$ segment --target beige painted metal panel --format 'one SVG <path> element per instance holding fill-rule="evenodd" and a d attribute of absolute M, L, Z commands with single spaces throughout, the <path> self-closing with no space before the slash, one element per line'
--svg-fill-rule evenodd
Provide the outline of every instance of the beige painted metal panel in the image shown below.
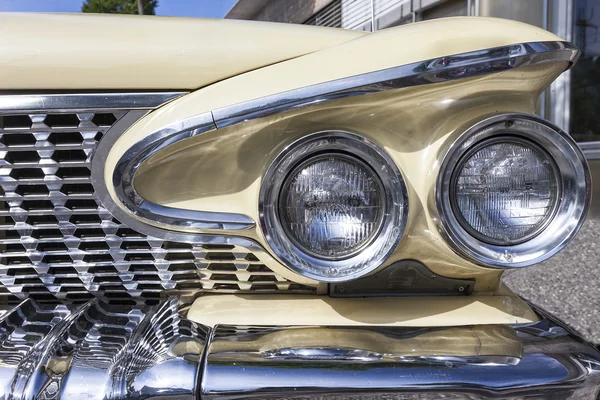
<path fill-rule="evenodd" d="M 0 90 L 73 90 L 114 89 L 118 90 L 137 89 L 194 89 L 251 70 L 327 48 L 364 35 L 358 32 L 307 26 L 242 21 L 140 16 L 73 14 L 36 14 L 0 13 Z"/>
<path fill-rule="evenodd" d="M 460 17 L 428 21 L 396 27 L 366 35 L 356 40 L 329 49 L 263 68 L 222 81 L 179 99 L 138 122 L 117 144 L 124 152 L 132 143 L 177 121 L 181 121 L 212 110 L 282 92 L 346 77 L 412 63 L 423 60 L 493 47 L 526 42 L 563 40 L 553 34 L 538 28 L 514 21 L 490 18 Z"/>
<path fill-rule="evenodd" d="M 293 141 L 308 134 L 329 129 L 338 129 L 360 134 L 379 144 L 393 158 L 406 178 L 409 192 L 409 218 L 403 239 L 394 253 L 381 268 L 401 259 L 418 259 L 439 275 L 460 278 L 476 279 L 475 292 L 490 293 L 498 290 L 500 270 L 480 267 L 457 255 L 448 245 L 441 232 L 434 197 L 434 188 L 442 157 L 452 142 L 468 127 L 487 116 L 511 112 L 534 113 L 540 92 L 567 67 L 566 63 L 546 63 L 539 65 L 451 82 L 414 87 L 340 100 L 267 117 L 208 132 L 177 144 L 156 154 L 139 170 L 134 183 L 139 193 L 147 199 L 163 205 L 194 210 L 242 213 L 258 221 L 258 194 L 263 174 L 274 157 Z M 116 162 L 129 147 L 146 136 L 174 123 L 217 108 L 342 77 L 452 54 L 529 41 L 559 40 L 556 36 L 528 25 L 495 19 L 456 18 L 425 22 L 379 32 L 339 46 L 232 78 L 183 97 L 150 114 L 136 124 L 118 140 L 106 161 L 105 180 L 110 183 Z M 248 237 L 268 248 L 259 228 L 227 233 Z M 289 271 L 274 258 L 268 267 L 285 276 Z M 458 32 L 458 41 L 447 32 Z M 428 41 L 412 40 L 427 35 Z"/>
<path fill-rule="evenodd" d="M 539 320 L 537 316 L 522 300 L 514 296 L 416 297 L 372 298 L 345 299 L 324 297 L 293 295 L 270 296 L 266 295 L 203 295 L 197 299 L 189 309 L 187 317 L 191 320 L 209 326 L 220 324 L 235 325 L 268 325 L 285 326 L 289 325 L 328 326 L 357 326 L 361 325 L 423 327 L 529 323 Z"/>
<path fill-rule="evenodd" d="M 206 211 L 243 213 L 258 221 L 258 195 L 262 175 L 273 159 L 288 145 L 307 134 L 332 129 L 354 132 L 375 141 L 391 156 L 403 172 L 409 191 L 409 218 L 404 236 L 398 248 L 382 267 L 403 259 L 420 260 L 435 273 L 445 276 L 477 279 L 475 291 L 494 292 L 500 274 L 499 270 L 478 267 L 455 254 L 440 234 L 433 191 L 442 157 L 448 147 L 464 129 L 486 116 L 504 112 L 534 112 L 539 90 L 565 68 L 565 64 L 530 68 L 451 83 L 404 89 L 377 95 L 364 96 L 288 113 L 205 133 L 176 145 L 151 157 L 136 174 L 135 186 L 142 197 L 165 206 Z M 268 248 L 260 232 L 259 228 L 232 233 L 257 240 Z M 285 275 L 275 263 L 271 268 Z"/>

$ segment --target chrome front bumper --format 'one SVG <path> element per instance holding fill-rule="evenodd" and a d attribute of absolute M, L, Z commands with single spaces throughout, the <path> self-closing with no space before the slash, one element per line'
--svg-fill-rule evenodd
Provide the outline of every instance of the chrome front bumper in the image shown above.
<path fill-rule="evenodd" d="M 543 319 L 537 323 L 517 326 L 496 325 L 434 328 L 334 327 L 304 327 L 216 326 L 213 330 L 180 317 L 176 300 L 171 298 L 153 307 L 115 306 L 93 301 L 80 306 L 44 306 L 28 300 L 4 314 L 0 321 L 0 398 L 87 399 L 240 399 L 244 398 L 329 399 L 597 399 L 600 391 L 600 353 L 556 319 L 541 312 Z"/>

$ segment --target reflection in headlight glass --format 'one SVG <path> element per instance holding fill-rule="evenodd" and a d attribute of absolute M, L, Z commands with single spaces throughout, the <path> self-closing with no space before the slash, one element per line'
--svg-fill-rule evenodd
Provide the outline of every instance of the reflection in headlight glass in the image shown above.
<path fill-rule="evenodd" d="M 552 215 L 557 198 L 558 186 L 554 164 L 547 154 L 534 146 L 519 142 L 496 142 L 478 149 L 466 156 L 464 161 L 458 166 L 454 188 L 455 204 L 462 218 L 459 218 L 465 227 L 486 239 L 499 244 L 512 244 L 532 236 L 540 230 Z"/>
<path fill-rule="evenodd" d="M 384 216 L 384 204 L 382 184 L 377 176 L 368 166 L 350 156 L 329 154 L 315 157 L 303 163 L 293 170 L 282 190 L 279 207 L 282 225 L 298 246 L 318 257 L 329 258 L 338 258 L 351 255 L 370 242 L 378 232 Z"/>

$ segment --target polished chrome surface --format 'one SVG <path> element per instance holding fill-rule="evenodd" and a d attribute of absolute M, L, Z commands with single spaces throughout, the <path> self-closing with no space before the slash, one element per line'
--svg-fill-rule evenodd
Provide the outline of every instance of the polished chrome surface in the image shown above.
<path fill-rule="evenodd" d="M 540 322 L 512 327 L 502 326 L 480 326 L 439 328 L 337 327 L 291 327 L 216 326 L 206 352 L 203 368 L 201 398 L 205 400 L 274 398 L 283 399 L 451 399 L 455 400 L 500 399 L 596 400 L 600 390 L 600 353 L 557 322 L 546 318 Z"/>
<path fill-rule="evenodd" d="M 94 300 L 79 306 L 52 305 L 40 305 L 28 299 L 3 315 L 0 321 L 0 397 L 18 399 L 157 399 L 196 399 L 201 359 L 208 335 L 208 329 L 179 316 L 177 299 L 168 299 L 153 307 L 113 306 Z"/>
<path fill-rule="evenodd" d="M 596 141 L 592 142 L 582 142 L 578 143 L 579 146 L 588 160 L 595 160 L 600 159 L 600 142 Z"/>
<path fill-rule="evenodd" d="M 324 131 L 306 136 L 290 145 L 276 157 L 264 176 L 259 196 L 259 210 L 260 226 L 264 236 L 274 253 L 290 268 L 297 273 L 322 282 L 337 282 L 351 280 L 362 276 L 381 266 L 397 246 L 403 235 L 407 220 L 408 210 L 408 192 L 403 177 L 397 166 L 381 148 L 374 143 L 356 134 L 338 131 Z M 300 162 L 315 154 L 323 154 L 332 152 L 351 154 L 366 164 L 373 167 L 382 183 L 385 208 L 386 212 L 377 235 L 359 252 L 343 259 L 325 259 L 309 253 L 297 245 L 288 235 L 279 218 L 279 197 L 288 175 Z"/>
<path fill-rule="evenodd" d="M 248 216 L 232 213 L 207 212 L 181 209 L 163 206 L 143 199 L 136 191 L 134 185 L 135 174 L 140 165 L 158 151 L 180 141 L 196 136 L 214 128 L 211 114 L 202 114 L 191 120 L 181 122 L 148 136 L 128 149 L 119 161 L 113 174 L 113 186 L 118 199 L 129 211 L 139 218 L 160 224 L 167 229 L 177 230 L 181 228 L 204 229 L 221 229 L 232 230 L 247 229 L 253 227 L 256 223 Z M 92 172 L 95 179 L 95 185 L 104 195 L 105 203 L 112 213 L 123 219 L 134 219 L 111 200 L 104 182 L 104 162 L 98 162 Z M 118 130 L 109 135 L 98 148 L 98 154 L 104 159 L 120 135 Z"/>
<path fill-rule="evenodd" d="M 213 110 L 214 123 L 219 128 L 277 113 L 341 98 L 433 83 L 437 83 L 473 77 L 526 66 L 552 62 L 567 62 L 574 65 L 579 55 L 577 48 L 568 42 L 530 42 L 463 53 L 367 73 L 322 83 L 253 100 Z"/>
<path fill-rule="evenodd" d="M 459 253 L 478 263 L 501 268 L 514 268 L 528 266 L 542 261 L 557 253 L 569 243 L 582 226 L 588 211 L 591 199 L 591 181 L 589 169 L 585 157 L 575 142 L 568 134 L 542 119 L 533 115 L 515 114 L 505 114 L 486 119 L 467 129 L 447 150 L 440 168 L 435 191 L 440 230 L 445 236 L 450 245 Z M 534 142 L 546 151 L 553 159 L 556 165 L 560 183 L 561 193 L 553 216 L 542 231 L 527 241 L 511 245 L 500 245 L 478 239 L 463 227 L 453 211 L 450 186 L 454 172 L 462 156 L 479 143 L 500 136 L 507 138 L 524 139 Z"/>
<path fill-rule="evenodd" d="M 70 315 L 74 307 L 68 307 L 64 305 L 50 306 L 39 305 L 34 301 L 27 299 L 18 306 L 6 312 L 0 319 L 0 391 L 2 398 L 6 398 L 8 394 L 12 392 L 12 386 L 19 373 L 20 364 L 26 363 L 29 356 L 34 350 L 57 325 L 65 318 Z"/>
<path fill-rule="evenodd" d="M 44 111 L 49 112 L 96 110 L 103 109 L 117 109 L 121 110 L 144 109 L 151 109 L 156 108 L 187 93 L 185 92 L 163 92 L 137 93 L 89 93 L 41 94 L 37 95 L 27 94 L 10 94 L 0 95 L 0 115 L 4 113 L 14 114 L 18 113 Z"/>
<path fill-rule="evenodd" d="M 95 300 L 79 305 L 42 305 L 28 299 L 0 316 L 0 398 L 15 399 L 234 399 L 258 398 L 387 399 L 561 399 L 596 400 L 600 390 L 600 352 L 559 322 L 541 312 L 540 322 L 512 326 L 488 325 L 424 328 L 363 326 L 349 327 L 274 326 L 217 326 L 212 329 L 190 321 L 181 315 L 177 300 L 172 298 L 153 306 L 111 305 Z"/>
<path fill-rule="evenodd" d="M 59 299 L 78 301 L 88 300 L 95 296 L 111 302 L 156 303 L 163 292 L 186 296 L 203 291 L 232 292 L 284 292 L 293 291 L 314 293 L 315 287 L 295 284 L 272 271 L 263 260 L 272 260 L 254 241 L 227 236 L 191 235 L 156 229 L 157 236 L 140 233 L 147 226 L 125 214 L 114 215 L 105 207 L 111 204 L 96 184 L 92 170 L 105 163 L 96 150 L 104 141 L 123 131 L 149 111 L 104 109 L 86 111 L 17 113 L 0 115 L 0 301 L 18 302 L 29 297 L 42 301 L 55 301 Z"/>

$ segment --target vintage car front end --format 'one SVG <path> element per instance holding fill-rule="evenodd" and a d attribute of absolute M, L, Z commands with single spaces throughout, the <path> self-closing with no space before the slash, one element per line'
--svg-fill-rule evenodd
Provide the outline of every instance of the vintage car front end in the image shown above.
<path fill-rule="evenodd" d="M 566 132 L 535 115 L 540 94 L 578 59 L 578 49 L 546 31 L 511 21 L 480 18 L 445 19 L 369 33 L 273 24 L 165 18 L 9 14 L 0 16 L 0 251 L 0 393 L 6 399 L 241 399 L 246 398 L 325 399 L 597 399 L 600 392 L 600 352 L 562 322 L 511 292 L 501 281 L 503 270 L 531 266 L 556 254 L 570 242 L 585 219 L 591 196 L 590 174 L 582 152 Z"/>

